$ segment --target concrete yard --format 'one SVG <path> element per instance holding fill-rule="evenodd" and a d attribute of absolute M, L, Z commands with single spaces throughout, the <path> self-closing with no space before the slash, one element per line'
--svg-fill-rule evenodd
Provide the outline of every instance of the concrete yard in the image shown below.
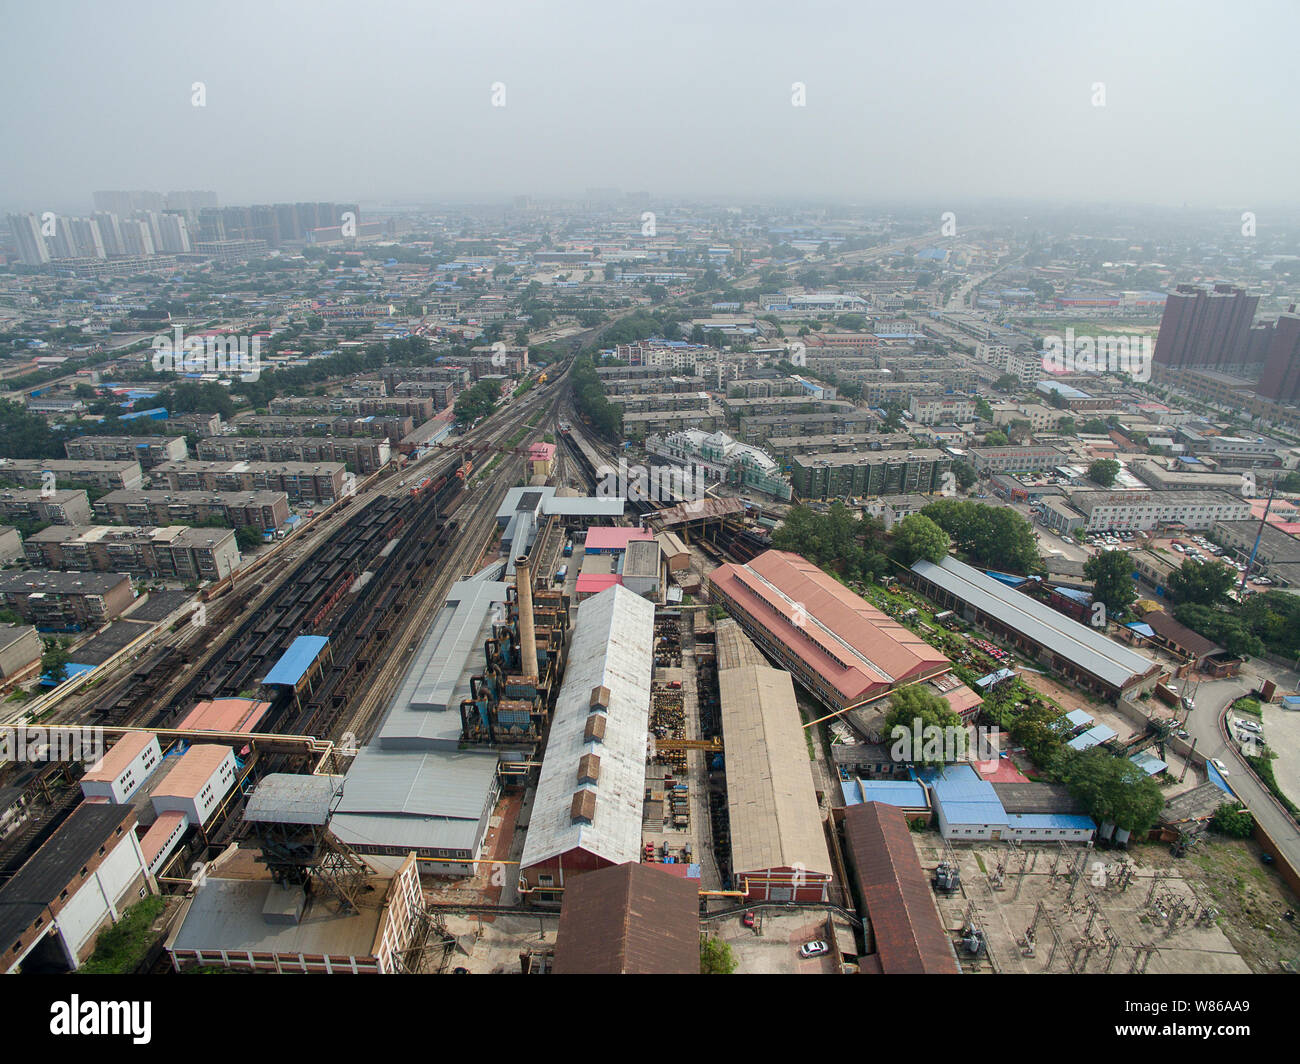
<path fill-rule="evenodd" d="M 1015 853 L 1007 843 L 984 842 L 950 847 L 961 871 L 962 893 L 938 899 L 940 915 L 955 938 L 970 915 L 987 936 L 991 969 L 1002 973 L 1051 974 L 1075 972 L 1104 973 L 1249 973 L 1251 969 L 1214 919 L 1202 916 L 1214 899 L 1200 896 L 1173 865 L 1156 868 L 1119 851 L 1098 851 L 1079 846 L 1025 845 Z M 945 843 L 935 832 L 914 835 L 918 856 L 928 873 L 945 857 Z M 1035 932 L 1032 956 L 1024 947 L 1025 935 L 1032 925 Z M 993 885 L 1001 861 L 1004 865 L 1002 888 Z M 1079 873 L 1072 889 L 1071 869 Z"/>
<path fill-rule="evenodd" d="M 759 926 L 753 929 L 744 927 L 740 915 L 719 918 L 701 924 L 702 929 L 728 943 L 737 962 L 735 974 L 837 974 L 839 966 L 834 947 L 822 956 L 805 959 L 799 955 L 799 947 L 808 941 L 821 940 L 833 943 L 826 913 L 813 909 L 784 912 L 759 909 Z"/>

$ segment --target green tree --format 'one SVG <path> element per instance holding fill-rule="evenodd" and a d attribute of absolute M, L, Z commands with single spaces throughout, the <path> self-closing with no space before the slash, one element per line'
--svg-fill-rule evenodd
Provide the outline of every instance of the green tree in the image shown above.
<path fill-rule="evenodd" d="M 936 500 L 921 511 L 947 533 L 955 547 L 966 554 L 973 564 L 996 566 L 1001 569 L 1024 573 L 1041 570 L 1041 563 L 1033 530 L 1026 519 L 1009 507 L 990 506 L 978 500 L 947 499 Z"/>
<path fill-rule="evenodd" d="M 903 742 L 902 735 L 906 734 L 906 759 L 918 764 L 937 764 L 946 761 L 949 751 L 945 742 L 943 751 L 936 751 L 925 742 L 927 729 L 937 728 L 951 735 L 946 729 L 961 729 L 961 720 L 944 699 L 925 687 L 914 685 L 895 692 L 890 696 L 891 707 L 885 717 L 883 727 L 887 742 Z M 964 738 L 961 749 L 954 752 L 960 757 L 964 752 Z"/>
<path fill-rule="evenodd" d="M 1090 480 L 1103 487 L 1109 487 L 1113 485 L 1121 468 L 1119 462 L 1113 459 L 1099 459 L 1094 461 L 1089 465 L 1087 475 Z"/>
<path fill-rule="evenodd" d="M 1159 785 L 1134 763 L 1125 757 L 1113 755 L 1100 746 L 1081 753 L 1064 747 L 1058 761 L 1057 771 L 1069 790 L 1095 820 L 1110 823 L 1139 835 L 1143 834 L 1155 824 L 1164 803 Z"/>
<path fill-rule="evenodd" d="M 992 430 L 985 435 L 984 446 L 995 447 L 1006 446 L 1009 442 L 1006 434 L 999 430 Z"/>
<path fill-rule="evenodd" d="M 1216 809 L 1211 824 L 1212 830 L 1224 835 L 1235 838 L 1251 838 L 1254 832 L 1254 819 L 1248 810 L 1234 802 L 1225 802 Z"/>
<path fill-rule="evenodd" d="M 234 531 L 238 549 L 242 552 L 253 550 L 263 542 L 263 536 L 254 528 L 246 525 L 237 527 Z"/>
<path fill-rule="evenodd" d="M 992 407 L 983 397 L 977 397 L 974 404 L 976 416 L 983 420 L 991 422 L 994 416 Z"/>
<path fill-rule="evenodd" d="M 1031 759 L 1039 766 L 1050 767 L 1059 753 L 1061 746 L 1062 729 L 1060 723 L 1064 715 L 1059 709 L 1045 702 L 1031 702 L 1015 712 L 1010 727 L 1010 733 L 1013 740 L 1024 747 Z"/>
<path fill-rule="evenodd" d="M 1194 631 L 1217 643 L 1234 656 L 1254 656 L 1264 652 L 1264 643 L 1241 618 L 1234 613 L 1195 603 L 1181 603 L 1176 605 L 1173 611 L 1175 619 Z M 1262 596 L 1251 596 L 1252 600 Z"/>
<path fill-rule="evenodd" d="M 907 515 L 893 530 L 894 543 L 898 558 L 905 565 L 910 566 L 920 558 L 937 564 L 946 556 L 951 542 L 948 535 L 934 521 L 920 513 Z"/>
<path fill-rule="evenodd" d="M 978 479 L 975 469 L 968 462 L 957 460 L 952 463 L 952 470 L 960 488 L 965 491 L 972 487 Z"/>
<path fill-rule="evenodd" d="M 41 675 L 50 677 L 56 684 L 63 682 L 66 677 L 66 667 L 71 660 L 64 641 L 56 638 L 47 640 L 41 659 Z"/>
<path fill-rule="evenodd" d="M 995 381 L 993 387 L 999 391 L 1004 392 L 1009 392 L 1019 387 L 1020 383 L 1019 377 L 1009 374 L 1004 374 Z"/>
<path fill-rule="evenodd" d="M 1103 602 L 1109 616 L 1118 617 L 1135 601 L 1137 594 L 1136 584 L 1132 578 L 1133 564 L 1128 552 L 1120 550 L 1102 552 L 1088 559 L 1084 566 L 1084 576 L 1093 582 L 1093 600 Z"/>
<path fill-rule="evenodd" d="M 700 945 L 700 974 L 732 974 L 738 965 L 729 944 L 711 934 Z"/>
<path fill-rule="evenodd" d="M 1220 561 L 1209 562 L 1186 558 L 1179 569 L 1170 574 L 1167 581 L 1168 589 L 1178 602 L 1194 603 L 1209 606 L 1217 606 L 1228 601 L 1228 592 L 1235 581 L 1236 573 Z"/>

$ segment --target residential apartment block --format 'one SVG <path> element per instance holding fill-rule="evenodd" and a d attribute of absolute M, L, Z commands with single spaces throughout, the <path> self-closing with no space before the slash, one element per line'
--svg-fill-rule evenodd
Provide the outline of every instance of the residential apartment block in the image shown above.
<path fill-rule="evenodd" d="M 233 531 L 219 528 L 157 527 L 129 527 L 96 525 L 91 527 L 51 526 L 29 537 L 23 545 L 27 558 L 32 565 L 55 570 L 74 570 L 85 572 L 127 573 L 137 578 L 152 577 L 190 582 L 222 580 L 238 569 L 241 559 Z"/>
<path fill-rule="evenodd" d="M 288 495 L 280 491 L 221 492 L 144 490 L 130 491 L 110 492 L 96 501 L 93 508 L 95 516 L 100 521 L 133 525 L 202 525 L 214 519 L 221 520 L 236 528 L 246 526 L 265 531 L 272 531 L 286 527 L 290 516 Z M 90 519 L 76 523 L 89 525 Z"/>
<path fill-rule="evenodd" d="M 791 479 L 795 494 L 801 499 L 831 499 L 899 494 L 933 494 L 945 487 L 944 474 L 951 471 L 952 458 L 939 449 L 918 449 L 910 452 L 894 451 L 863 453 L 830 453 L 799 455 L 791 459 Z"/>

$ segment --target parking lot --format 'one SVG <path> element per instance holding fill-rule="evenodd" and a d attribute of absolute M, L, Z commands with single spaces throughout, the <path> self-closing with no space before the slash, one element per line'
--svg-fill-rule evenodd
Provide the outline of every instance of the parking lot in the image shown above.
<path fill-rule="evenodd" d="M 787 912 L 759 910 L 755 928 L 745 927 L 739 915 L 716 919 L 701 926 L 710 933 L 728 943 L 737 962 L 736 974 L 836 974 L 840 969 L 825 913 L 810 909 Z M 802 944 L 816 940 L 826 941 L 833 946 L 825 955 L 809 958 L 802 958 L 799 951 Z"/>

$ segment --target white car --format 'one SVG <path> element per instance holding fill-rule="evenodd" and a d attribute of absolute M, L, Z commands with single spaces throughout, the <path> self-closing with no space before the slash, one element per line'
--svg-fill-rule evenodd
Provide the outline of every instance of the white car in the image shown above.
<path fill-rule="evenodd" d="M 1222 761 L 1218 759 L 1210 759 L 1210 763 L 1214 765 L 1221 775 L 1226 777 L 1230 774 Z"/>
<path fill-rule="evenodd" d="M 805 958 L 809 958 L 822 955 L 828 952 L 828 944 L 824 941 L 816 940 L 803 944 L 800 948 L 800 955 Z"/>

